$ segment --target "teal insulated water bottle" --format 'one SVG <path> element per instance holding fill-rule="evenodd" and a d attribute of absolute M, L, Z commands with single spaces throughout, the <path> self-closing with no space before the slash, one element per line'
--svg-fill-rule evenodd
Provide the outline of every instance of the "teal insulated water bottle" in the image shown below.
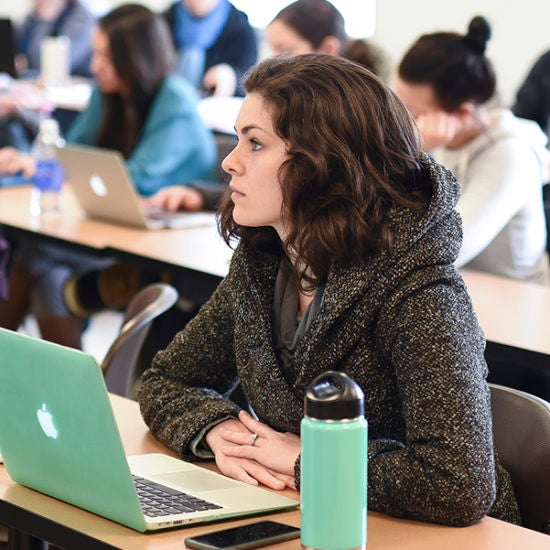
<path fill-rule="evenodd" d="M 313 380 L 306 391 L 304 417 L 301 424 L 301 545 L 308 549 L 337 550 L 365 549 L 367 534 L 367 473 L 368 443 L 367 422 L 364 417 L 364 397 L 361 388 L 346 374 L 335 371 L 328 371 Z"/>

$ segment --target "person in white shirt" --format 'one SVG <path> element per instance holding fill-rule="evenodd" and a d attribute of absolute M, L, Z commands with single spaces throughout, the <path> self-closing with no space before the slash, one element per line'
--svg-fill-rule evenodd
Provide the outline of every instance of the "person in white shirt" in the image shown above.
<path fill-rule="evenodd" d="M 489 23 L 482 17 L 474 17 L 465 35 L 449 32 L 440 32 L 421 36 L 405 54 L 399 65 L 394 87 L 415 118 L 423 138 L 423 148 L 454 173 L 462 186 L 462 195 L 456 207 L 462 217 L 464 240 L 455 265 L 521 280 L 550 284 L 550 264 L 545 249 L 547 240 L 541 187 L 548 181 L 550 156 L 546 147 L 547 138 L 534 122 L 515 117 L 510 110 L 490 106 L 497 85 L 493 65 L 484 53 L 491 34 Z"/>

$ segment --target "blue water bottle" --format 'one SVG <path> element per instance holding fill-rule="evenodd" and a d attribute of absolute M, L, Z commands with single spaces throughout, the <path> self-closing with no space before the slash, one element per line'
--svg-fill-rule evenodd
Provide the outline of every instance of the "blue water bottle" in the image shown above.
<path fill-rule="evenodd" d="M 367 422 L 364 417 L 364 397 L 361 388 L 345 373 L 328 371 L 313 380 L 306 391 L 305 400 L 305 411 L 301 426 L 301 538 L 302 546 L 309 549 L 328 550 L 366 549 L 367 527 L 367 479 L 368 435 Z"/>
<path fill-rule="evenodd" d="M 33 188 L 31 194 L 30 211 L 33 216 L 56 214 L 61 211 L 61 195 L 64 178 L 64 172 L 60 162 L 57 157 L 57 150 L 65 144 L 60 135 L 58 122 L 54 119 L 41 120 L 39 133 L 34 140 L 30 155 L 34 158 L 36 164 Z"/>

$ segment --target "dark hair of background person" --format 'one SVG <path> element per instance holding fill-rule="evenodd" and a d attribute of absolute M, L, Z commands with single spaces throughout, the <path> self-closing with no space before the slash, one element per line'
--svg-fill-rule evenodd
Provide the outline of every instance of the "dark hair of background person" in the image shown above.
<path fill-rule="evenodd" d="M 169 30 L 165 21 L 146 7 L 136 4 L 127 4 L 114 9 L 99 20 L 99 28 L 108 37 L 111 60 L 119 77 L 129 87 L 129 97 L 123 98 L 118 94 L 104 94 L 105 108 L 97 139 L 97 146 L 119 150 L 126 159 L 130 156 L 138 141 L 139 133 L 146 119 L 148 111 L 159 88 L 172 69 L 175 55 Z"/>
<path fill-rule="evenodd" d="M 346 34 L 344 18 L 338 9 L 327 0 L 297 0 L 280 11 L 273 20 L 280 21 L 295 31 L 301 37 L 311 43 L 314 49 L 318 50 L 325 38 L 332 36 L 338 39 L 342 45 L 341 55 L 346 58 L 362 65 L 380 76 L 384 69 L 385 59 L 382 50 L 365 39 L 352 39 Z"/>
<path fill-rule="evenodd" d="M 428 84 L 433 87 L 439 106 L 447 112 L 454 112 L 463 102 L 472 102 L 477 105 L 485 103 L 493 96 L 496 88 L 496 77 L 492 63 L 485 55 L 487 43 L 491 36 L 491 29 L 487 20 L 479 15 L 472 19 L 465 35 L 452 32 L 439 32 L 421 36 L 405 54 L 398 68 L 399 77 L 407 83 L 416 84 Z"/>
<path fill-rule="evenodd" d="M 424 208 L 432 192 L 432 184 L 419 176 L 420 145 L 416 126 L 407 109 L 392 91 L 369 70 L 341 57 L 321 54 L 306 54 L 288 58 L 276 57 L 265 60 L 251 70 L 244 83 L 248 93 L 259 94 L 266 103 L 271 114 L 275 133 L 285 141 L 290 158 L 282 164 L 279 174 L 283 196 L 283 215 L 288 223 L 289 233 L 283 245 L 287 254 L 295 259 L 296 277 L 312 288 L 324 283 L 332 262 L 355 261 L 381 249 L 390 249 L 392 241 L 389 212 L 395 206 L 417 209 Z M 219 208 L 221 232 L 228 244 L 235 236 L 259 249 L 280 253 L 281 244 L 273 228 L 252 228 L 240 226 L 232 219 L 233 208 L 230 193 L 226 193 Z"/>

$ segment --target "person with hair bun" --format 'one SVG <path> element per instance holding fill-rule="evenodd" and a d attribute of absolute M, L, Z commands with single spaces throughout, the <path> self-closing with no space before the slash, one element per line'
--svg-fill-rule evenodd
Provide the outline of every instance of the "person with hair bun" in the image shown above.
<path fill-rule="evenodd" d="M 235 123 L 239 143 L 221 164 L 232 180 L 218 210 L 220 230 L 227 244 L 237 242 L 228 273 L 206 304 L 164 350 L 158 352 L 142 378 L 138 398 L 142 414 L 153 435 L 186 460 L 215 459 L 221 473 L 253 485 L 263 484 L 277 490 L 301 485 L 300 426 L 306 389 L 316 376 L 333 369 L 345 372 L 362 387 L 369 426 L 368 463 L 368 507 L 395 516 L 456 526 L 474 523 L 487 514 L 512 522 L 520 521 L 509 476 L 495 458 L 483 336 L 462 278 L 453 264 L 461 243 L 460 219 L 455 209 L 460 187 L 451 173 L 421 151 L 415 122 L 397 96 L 374 73 L 340 56 L 309 54 L 266 59 L 250 71 L 244 82 L 247 94 Z"/>
<path fill-rule="evenodd" d="M 387 61 L 384 52 L 376 45 L 370 41 L 359 39 L 352 39 L 346 34 L 344 18 L 338 9 L 326 0 L 298 0 L 284 8 L 276 15 L 266 29 L 266 38 L 274 54 L 279 55 L 293 55 L 318 52 L 333 55 L 339 55 L 356 62 L 364 66 L 384 79 L 387 68 Z"/>
<path fill-rule="evenodd" d="M 550 284 L 550 265 L 545 249 L 547 239 L 541 189 L 547 178 L 549 155 L 545 147 L 547 138 L 535 123 L 515 117 L 510 110 L 493 106 L 492 101 L 496 88 L 496 75 L 492 64 L 485 54 L 487 43 L 491 36 L 490 25 L 484 17 L 476 16 L 470 22 L 467 33 L 438 32 L 421 36 L 405 54 L 399 65 L 394 87 L 415 118 L 422 135 L 424 149 L 428 151 L 440 162 L 454 172 L 462 186 L 462 195 L 457 205 L 463 224 L 464 240 L 456 265 L 512 278 L 544 284 Z"/>

